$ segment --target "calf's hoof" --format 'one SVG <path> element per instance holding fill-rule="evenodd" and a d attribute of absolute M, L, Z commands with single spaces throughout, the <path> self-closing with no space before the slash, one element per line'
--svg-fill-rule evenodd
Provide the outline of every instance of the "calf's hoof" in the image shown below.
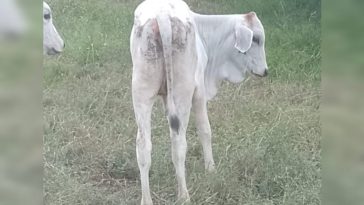
<path fill-rule="evenodd" d="M 141 205 L 153 205 L 153 203 L 151 199 L 147 200 L 143 199 L 141 201 Z"/>
<path fill-rule="evenodd" d="M 190 198 L 188 192 L 187 192 L 183 194 L 182 194 L 179 196 L 178 197 L 177 204 L 184 205 L 190 204 Z"/>
<path fill-rule="evenodd" d="M 216 173 L 216 171 L 215 164 L 213 163 L 211 163 L 205 166 L 205 168 L 206 172 L 209 173 Z"/>

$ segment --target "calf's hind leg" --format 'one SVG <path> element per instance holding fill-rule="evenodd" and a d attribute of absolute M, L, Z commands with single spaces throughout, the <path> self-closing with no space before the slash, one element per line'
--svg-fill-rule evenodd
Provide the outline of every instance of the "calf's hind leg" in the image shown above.
<path fill-rule="evenodd" d="M 178 186 L 178 201 L 183 202 L 189 202 L 190 200 L 189 194 L 187 189 L 185 171 L 186 173 L 185 166 L 185 162 L 187 149 L 186 134 L 190 113 L 193 89 L 189 92 L 186 92 L 182 95 L 175 97 L 176 106 L 177 116 L 179 123 L 179 127 L 172 127 L 169 121 L 170 127 L 171 148 L 172 154 L 172 159 L 175 169 Z"/>
<path fill-rule="evenodd" d="M 151 153 L 152 149 L 151 134 L 151 115 L 152 109 L 155 99 L 154 93 L 155 93 L 157 89 L 151 90 L 151 87 L 146 85 L 145 81 L 133 81 L 132 90 L 134 111 L 137 125 L 138 128 L 136 142 L 136 153 L 138 165 L 140 173 L 141 186 L 142 190 L 142 196 L 141 205 L 153 205 L 150 192 L 149 181 L 149 171 L 151 164 Z M 133 82 L 140 82 L 136 83 Z"/>

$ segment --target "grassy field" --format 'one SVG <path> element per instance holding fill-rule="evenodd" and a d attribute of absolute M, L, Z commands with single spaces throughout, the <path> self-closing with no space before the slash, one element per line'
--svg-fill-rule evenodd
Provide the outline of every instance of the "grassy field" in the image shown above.
<path fill-rule="evenodd" d="M 187 182 L 192 204 L 226 204 L 230 205 L 241 204 L 252 205 L 275 204 L 320 204 L 321 171 L 320 122 L 319 112 L 320 100 L 320 32 L 321 4 L 319 0 L 186 0 L 192 9 L 200 13 L 213 14 L 243 13 L 254 10 L 262 20 L 266 31 L 266 49 L 270 75 L 264 79 L 249 78 L 243 85 L 223 84 L 216 98 L 209 103 L 209 114 L 213 135 L 213 151 L 217 168 L 217 174 L 206 175 L 203 168 L 202 148 L 196 135 L 192 115 L 188 131 Z M 48 0 L 49 4 L 53 7 L 55 24 L 67 44 L 64 54 L 56 57 L 45 57 L 44 62 L 43 94 L 44 116 L 44 204 L 55 205 L 86 204 L 90 205 L 139 204 L 141 196 L 139 177 L 135 151 L 136 128 L 131 100 L 131 60 L 129 50 L 129 37 L 135 8 L 140 1 L 126 0 Z M 175 176 L 170 151 L 170 143 L 167 122 L 163 115 L 162 106 L 159 101 L 154 108 L 152 126 L 153 143 L 152 164 L 150 175 L 152 195 L 155 204 L 175 204 L 177 190 Z"/>

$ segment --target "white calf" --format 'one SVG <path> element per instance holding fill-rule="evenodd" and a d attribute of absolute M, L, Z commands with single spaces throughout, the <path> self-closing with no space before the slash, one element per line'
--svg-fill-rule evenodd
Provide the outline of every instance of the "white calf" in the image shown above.
<path fill-rule="evenodd" d="M 267 67 L 264 46 L 265 39 L 263 26 L 254 12 L 240 15 L 202 15 L 192 12 L 182 0 L 146 0 L 137 7 L 130 42 L 133 65 L 132 90 L 134 111 L 138 128 L 136 143 L 137 160 L 140 171 L 142 194 L 141 204 L 152 204 L 149 186 L 149 170 L 151 163 L 151 113 L 153 104 L 157 96 L 161 96 L 167 110 L 170 127 L 170 135 L 172 143 L 172 160 L 175 167 L 178 184 L 178 200 L 183 201 L 190 201 L 185 178 L 185 159 L 187 147 L 186 138 L 186 133 L 191 107 L 196 115 L 196 125 L 203 149 L 206 170 L 210 171 L 214 170 L 214 163 L 211 146 L 211 130 L 208 118 L 206 103 L 216 94 L 219 83 L 224 80 L 236 83 L 243 81 L 246 71 L 259 76 L 267 76 Z"/>

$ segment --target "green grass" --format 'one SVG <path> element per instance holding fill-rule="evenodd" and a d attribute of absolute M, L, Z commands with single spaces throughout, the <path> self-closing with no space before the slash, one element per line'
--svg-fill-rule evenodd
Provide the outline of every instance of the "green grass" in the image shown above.
<path fill-rule="evenodd" d="M 233 0 L 227 1 L 209 0 L 187 0 L 188 4 L 197 12 L 209 14 L 245 13 L 254 9 L 260 17 L 266 29 L 266 49 L 270 75 L 265 79 L 250 78 L 242 85 L 223 84 L 216 98 L 209 103 L 209 114 L 213 135 L 213 150 L 218 172 L 213 175 L 206 175 L 203 166 L 202 149 L 195 132 L 192 115 L 188 131 L 187 182 L 192 204 L 251 204 L 320 204 L 321 171 L 320 160 L 320 120 L 319 116 L 320 94 L 320 5 L 320 0 Z M 135 147 L 136 128 L 131 100 L 131 62 L 129 50 L 129 36 L 133 19 L 133 12 L 139 1 L 125 0 L 100 1 L 96 0 L 49 0 L 54 12 L 54 20 L 67 45 L 63 54 L 57 57 L 44 57 L 44 87 L 43 94 L 44 116 L 44 184 L 45 204 L 55 205 L 68 204 L 139 204 L 141 196 L 138 167 L 136 162 Z M 163 113 L 161 103 L 156 103 L 153 115 L 153 142 L 152 165 L 150 173 L 152 196 L 155 204 L 173 204 L 176 200 L 176 181 L 170 151 L 170 143 L 167 123 Z"/>

